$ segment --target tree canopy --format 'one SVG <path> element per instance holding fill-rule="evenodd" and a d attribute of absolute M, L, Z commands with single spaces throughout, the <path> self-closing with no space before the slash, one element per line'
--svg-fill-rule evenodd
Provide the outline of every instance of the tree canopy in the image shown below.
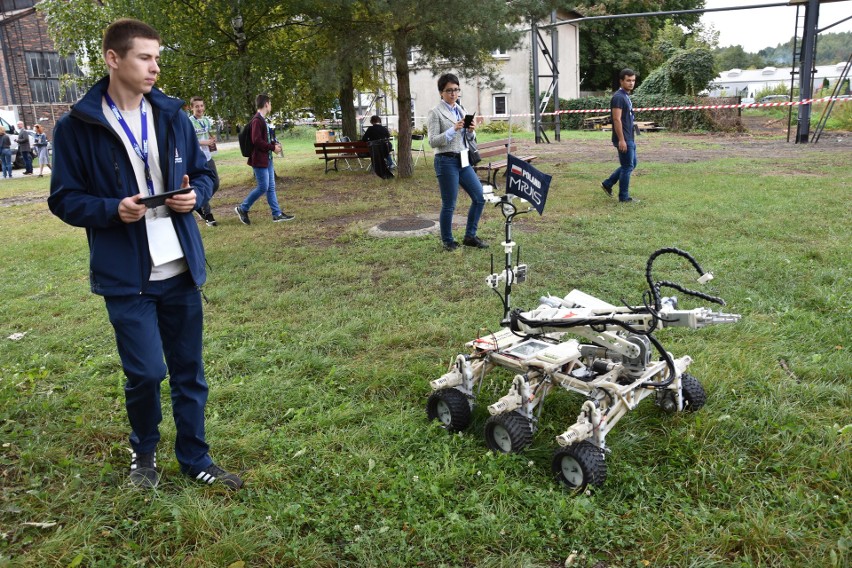
<path fill-rule="evenodd" d="M 39 8 L 45 11 L 55 43 L 63 54 L 75 53 L 90 79 L 105 73 L 100 51 L 100 39 L 108 23 L 120 17 L 136 17 L 154 26 L 162 35 L 161 73 L 158 84 L 166 93 L 186 99 L 195 94 L 205 97 L 210 112 L 242 122 L 253 113 L 253 98 L 259 92 L 269 93 L 273 100 L 273 111 L 304 107 L 329 108 L 337 98 L 343 110 L 344 132 L 355 136 L 355 89 L 373 90 L 381 86 L 386 55 L 395 65 L 400 142 L 399 173 L 410 176 L 410 143 L 411 95 L 409 85 L 409 51 L 418 48 L 417 65 L 437 72 L 452 70 L 491 85 L 500 82 L 492 51 L 511 49 L 520 38 L 515 26 L 528 14 L 550 4 L 542 0 L 520 0 L 515 6 L 502 0 L 467 0 L 463 12 L 477 15 L 462 23 L 448 15 L 446 4 L 413 0 L 259 0 L 247 2 L 228 0 L 152 0 L 142 3 L 131 0 L 45 0 Z"/>
<path fill-rule="evenodd" d="M 608 90 L 618 86 L 617 73 L 623 68 L 632 68 L 639 74 L 640 82 L 660 61 L 654 51 L 654 41 L 658 31 L 665 27 L 667 18 L 676 24 L 692 28 L 700 21 L 700 14 L 684 14 L 686 15 L 642 17 L 580 22 L 580 62 L 581 90 Z M 585 16 L 594 16 L 695 9 L 704 7 L 704 0 L 578 0 L 571 3 L 573 8 Z"/>

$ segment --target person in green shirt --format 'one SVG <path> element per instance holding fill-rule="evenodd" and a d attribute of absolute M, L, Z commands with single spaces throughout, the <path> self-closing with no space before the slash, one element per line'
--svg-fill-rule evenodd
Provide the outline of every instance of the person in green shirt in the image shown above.
<path fill-rule="evenodd" d="M 190 121 L 194 128 L 199 141 L 200 148 L 202 152 L 207 160 L 207 166 L 214 174 L 213 196 L 219 188 L 219 178 L 217 169 L 212 156 L 217 150 L 213 124 L 209 118 L 204 116 L 205 108 L 205 104 L 203 98 L 199 96 L 193 96 L 190 100 L 190 106 L 192 113 L 190 116 Z M 195 210 L 201 219 L 210 227 L 218 225 L 208 203 Z"/>

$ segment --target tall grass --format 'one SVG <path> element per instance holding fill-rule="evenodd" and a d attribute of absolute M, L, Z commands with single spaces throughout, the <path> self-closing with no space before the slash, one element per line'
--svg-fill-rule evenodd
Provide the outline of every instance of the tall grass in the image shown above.
<path fill-rule="evenodd" d="M 813 146 L 777 155 L 777 146 L 746 152 L 757 141 L 656 135 L 641 140 L 661 156 L 688 148 L 694 161 L 642 160 L 631 192 L 645 199 L 636 207 L 618 206 L 596 186 L 612 167 L 608 134 L 564 133 L 562 144 L 540 147 L 539 167 L 555 176 L 544 216 L 523 215 L 516 223 L 516 238 L 531 269 L 530 281 L 516 288 L 515 306 L 532 307 L 544 292 L 563 295 L 575 287 L 611 302 L 640 301 L 645 258 L 658 247 L 674 245 L 690 251 L 717 277 L 708 288 L 744 316 L 740 324 L 699 330 L 666 330 L 658 335 L 670 352 L 693 356 L 692 372 L 708 391 L 708 404 L 696 414 L 664 416 L 649 402 L 624 418 L 610 436 L 609 478 L 601 490 L 572 497 L 548 474 L 554 436 L 574 421 L 582 399 L 558 392 L 549 399 L 531 448 L 521 455 L 494 455 L 483 444 L 484 407 L 505 393 L 508 373 L 490 374 L 470 430 L 452 437 L 424 418 L 428 381 L 441 375 L 466 341 L 499 324 L 501 306 L 483 284 L 489 265 L 488 251 L 441 252 L 437 237 L 380 240 L 367 237 L 367 228 L 392 216 L 436 214 L 439 204 L 433 170 L 420 162 L 412 179 L 385 181 L 364 172 L 323 173 L 309 139 L 292 138 L 279 165 L 279 200 L 296 221 L 272 224 L 262 201 L 252 210 L 252 226 L 242 226 L 231 211 L 251 186 L 251 173 L 234 149 L 217 157 L 224 184 L 212 205 L 221 225 L 202 229 L 210 265 L 204 360 L 211 389 L 207 424 L 214 460 L 243 473 L 248 485 L 235 495 L 198 485 L 180 475 L 172 450 L 174 426 L 167 418 L 159 450 L 165 478 L 156 492 L 132 491 L 125 483 L 128 460 L 121 370 L 102 300 L 88 292 L 84 232 L 64 225 L 45 209 L 45 180 L 16 180 L 0 188 L 0 201 L 13 194 L 19 205 L 0 206 L 0 295 L 3 307 L 0 322 L 0 566 L 562 566 L 575 551 L 573 567 L 848 566 L 850 559 L 850 333 L 850 228 L 848 147 Z M 479 230 L 495 252 L 502 237 L 502 216 L 488 207 Z M 686 282 L 693 276 L 687 266 L 659 263 L 670 280 Z M 587 161 L 569 160 L 560 155 L 590 142 Z"/>

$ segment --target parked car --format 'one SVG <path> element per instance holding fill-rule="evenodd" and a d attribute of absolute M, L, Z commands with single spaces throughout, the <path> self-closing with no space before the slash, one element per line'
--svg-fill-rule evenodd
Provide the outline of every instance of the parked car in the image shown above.
<path fill-rule="evenodd" d="M 757 102 L 762 103 L 771 103 L 786 102 L 790 101 L 790 97 L 787 95 L 770 95 L 762 98 Z"/>
<path fill-rule="evenodd" d="M 744 97 L 746 98 L 741 98 L 741 104 L 751 104 L 755 103 L 755 99 L 750 97 Z"/>

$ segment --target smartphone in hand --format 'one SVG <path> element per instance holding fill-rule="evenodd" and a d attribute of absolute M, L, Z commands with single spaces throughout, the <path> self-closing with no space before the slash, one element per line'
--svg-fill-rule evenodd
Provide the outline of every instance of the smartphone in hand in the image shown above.
<path fill-rule="evenodd" d="M 473 114 L 471 114 L 465 115 L 463 125 L 464 128 L 469 128 L 471 125 L 473 121 L 475 114 L 474 112 Z"/>

